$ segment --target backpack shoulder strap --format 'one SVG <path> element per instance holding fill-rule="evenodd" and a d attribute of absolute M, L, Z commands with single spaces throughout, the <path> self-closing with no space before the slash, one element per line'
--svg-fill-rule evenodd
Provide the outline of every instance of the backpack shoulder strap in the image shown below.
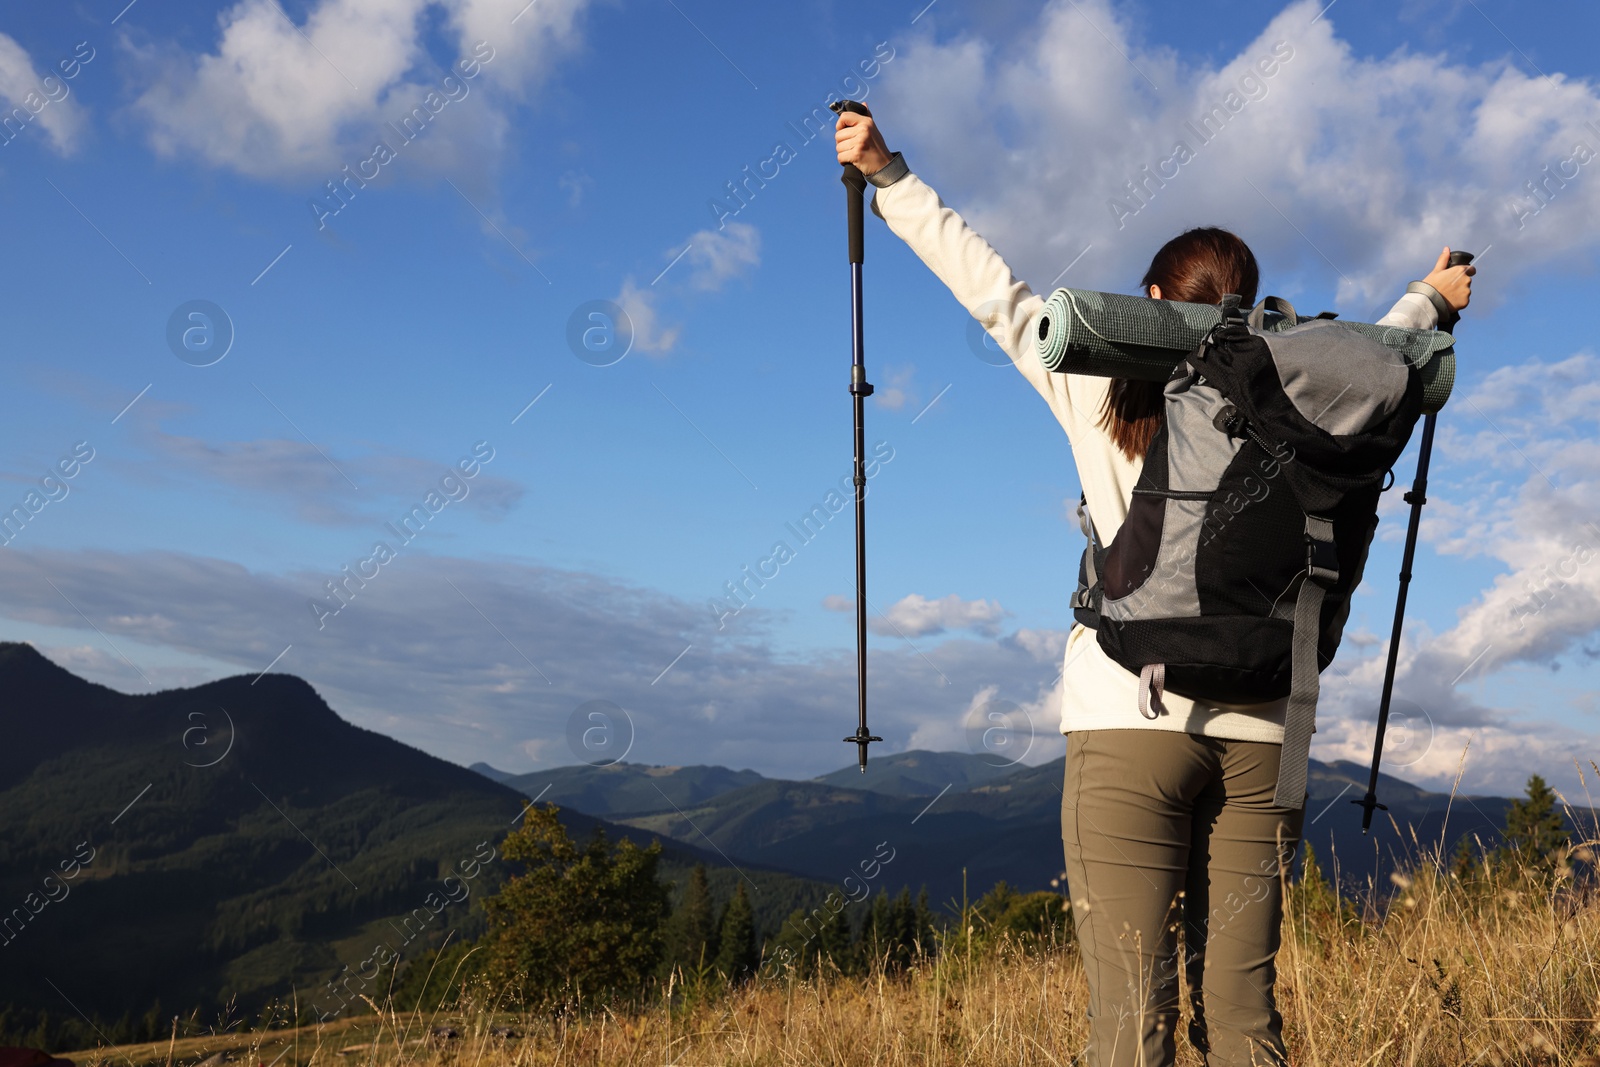
<path fill-rule="evenodd" d="M 1339 569 L 1332 521 L 1307 514 L 1305 520 L 1307 567 L 1303 574 L 1296 600 L 1292 639 L 1291 690 L 1285 720 L 1278 781 L 1273 800 L 1275 806 L 1298 809 L 1304 805 L 1308 772 L 1309 747 L 1320 686 L 1318 657 L 1322 606 L 1326 590 L 1338 581 Z"/>

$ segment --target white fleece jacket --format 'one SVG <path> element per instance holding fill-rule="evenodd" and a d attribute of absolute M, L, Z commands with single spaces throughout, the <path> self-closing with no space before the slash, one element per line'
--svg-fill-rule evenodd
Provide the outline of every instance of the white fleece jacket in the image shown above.
<path fill-rule="evenodd" d="M 1102 377 L 1048 372 L 1039 361 L 1032 338 L 1045 301 L 1015 276 L 1000 255 L 906 166 L 897 152 L 894 164 L 871 176 L 876 189 L 871 209 L 914 251 L 991 336 L 1047 404 L 1066 433 L 1090 513 L 1103 543 L 1109 543 L 1124 521 L 1143 460 L 1128 460 L 1098 423 L 1110 379 Z M 1221 738 L 1282 743 L 1287 698 L 1263 704 L 1238 705 L 1191 699 L 1169 692 L 1162 697 L 1163 713 L 1151 720 L 1138 711 L 1138 677 L 1103 653 L 1093 631 L 1074 623 L 1065 646 L 1060 730 L 1143 728 L 1180 731 Z M 1435 326 L 1437 313 L 1427 298 L 1407 293 L 1378 323 L 1424 329 Z M 1065 581 L 1076 586 L 1076 563 Z"/>

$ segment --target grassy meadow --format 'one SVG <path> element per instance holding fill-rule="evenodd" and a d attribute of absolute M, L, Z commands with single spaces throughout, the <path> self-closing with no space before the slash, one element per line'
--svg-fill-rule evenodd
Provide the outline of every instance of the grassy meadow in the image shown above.
<path fill-rule="evenodd" d="M 896 970 L 878 966 L 862 977 L 821 970 L 813 977 L 760 978 L 731 987 L 671 979 L 648 1003 L 575 1006 L 563 1013 L 510 1012 L 494 988 L 470 984 L 434 1011 L 396 1012 L 369 1001 L 369 1013 L 318 1026 L 273 1030 L 270 1012 L 256 1029 L 178 1038 L 151 1044 L 68 1053 L 82 1066 L 167 1067 L 234 1062 L 247 1067 L 417 1067 L 525 1065 L 872 1065 L 1067 1065 L 1081 1053 L 1085 1039 L 1083 973 L 1072 939 L 996 936 L 959 920 L 941 934 L 940 951 Z M 1355 900 L 1337 897 L 1314 872 L 1287 887 L 1278 990 L 1292 1062 L 1303 1067 L 1534 1065 L 1600 1067 L 1600 891 L 1589 878 L 1577 885 L 1567 863 L 1528 865 L 1435 855 L 1432 860 Z M 1203 1063 L 1179 1025 L 1178 1064 L 1197 1067 Z M 1592 868 L 1594 841 L 1569 847 L 1578 869 Z"/>

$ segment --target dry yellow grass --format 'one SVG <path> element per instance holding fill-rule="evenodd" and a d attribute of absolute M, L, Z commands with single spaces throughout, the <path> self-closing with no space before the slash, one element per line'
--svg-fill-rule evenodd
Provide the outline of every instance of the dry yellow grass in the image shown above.
<path fill-rule="evenodd" d="M 761 982 L 716 995 L 674 994 L 639 1012 L 600 1011 L 555 1019 L 505 1013 L 489 1002 L 434 1015 L 379 1013 L 331 1025 L 197 1042 L 79 1053 L 79 1064 L 193 1064 L 202 1056 L 232 1046 L 241 1065 L 356 1067 L 521 1067 L 525 1065 L 794 1065 L 1067 1065 L 1083 1050 L 1086 987 L 1071 945 L 1029 952 L 1004 944 L 969 954 L 958 945 L 903 974 Z M 1549 885 L 1502 870 L 1479 882 L 1463 882 L 1428 868 L 1397 880 L 1386 913 L 1358 917 L 1298 888 L 1286 894 L 1285 941 L 1279 960 L 1278 998 L 1293 1063 L 1302 1067 L 1461 1067 L 1468 1064 L 1600 1067 L 1600 893 L 1559 880 Z M 1178 1064 L 1195 1067 L 1203 1061 L 1180 1035 Z M 438 1025 L 452 1025 L 460 1035 L 444 1041 L 426 1036 Z M 516 1036 L 495 1036 L 491 1029 L 507 1025 Z"/>

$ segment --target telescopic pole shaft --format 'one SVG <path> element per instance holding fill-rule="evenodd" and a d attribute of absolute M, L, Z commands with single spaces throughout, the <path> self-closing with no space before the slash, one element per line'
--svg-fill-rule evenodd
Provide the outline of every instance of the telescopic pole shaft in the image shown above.
<path fill-rule="evenodd" d="M 1426 502 L 1427 480 L 1436 420 L 1436 413 L 1427 413 L 1424 417 L 1417 469 L 1411 491 L 1405 494 L 1404 499 L 1411 507 L 1399 578 L 1399 587 L 1378 717 L 1374 754 L 1367 791 L 1361 799 L 1354 801 L 1363 808 L 1362 833 L 1368 833 L 1374 809 L 1388 809 L 1376 799 L 1380 760 L 1389 715 L 1404 616 L 1419 530 L 1422 509 Z"/>
<path fill-rule="evenodd" d="M 852 330 L 852 364 L 849 390 L 853 398 L 854 446 L 853 483 L 855 490 L 856 557 L 855 561 L 858 694 L 858 729 L 854 735 L 843 739 L 858 746 L 858 768 L 864 774 L 866 770 L 869 744 L 882 738 L 872 735 L 867 724 L 867 612 L 866 589 L 864 401 L 874 390 L 865 377 L 864 354 L 862 268 L 864 257 L 863 213 L 866 178 L 856 166 L 846 164 L 841 179 L 847 191 L 848 246 L 850 270 Z M 863 110 L 846 100 L 838 110 Z"/>
<path fill-rule="evenodd" d="M 858 732 L 852 739 L 858 743 L 858 765 L 863 774 L 866 769 L 868 744 L 874 740 L 867 725 L 867 623 L 866 579 L 864 437 L 864 400 L 873 390 L 865 378 L 863 357 L 862 314 L 862 263 L 853 258 L 850 265 L 853 321 L 853 355 L 850 390 L 853 399 L 854 445 L 853 484 L 855 488 L 855 561 L 858 692 Z M 853 240 L 853 257 L 860 251 Z"/>

